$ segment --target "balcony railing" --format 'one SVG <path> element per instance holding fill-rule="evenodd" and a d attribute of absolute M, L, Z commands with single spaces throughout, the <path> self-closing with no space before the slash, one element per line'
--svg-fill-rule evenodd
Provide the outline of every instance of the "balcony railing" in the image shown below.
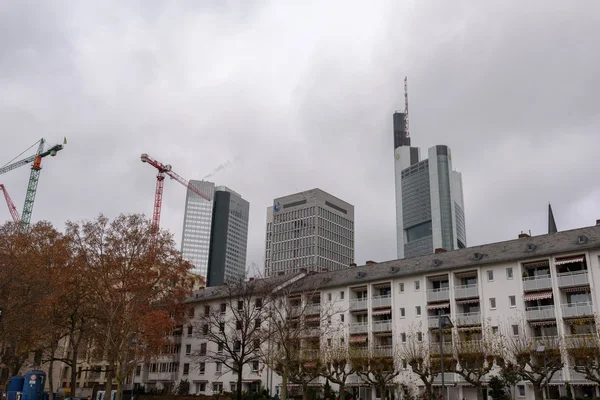
<path fill-rule="evenodd" d="M 569 367 L 571 368 L 568 368 L 570 376 L 570 381 L 577 382 L 582 382 L 587 381 L 586 376 L 586 374 L 581 372 L 576 371 L 573 367 Z"/>
<path fill-rule="evenodd" d="M 367 309 L 368 307 L 368 303 L 367 299 L 363 298 L 359 298 L 355 299 L 351 299 L 350 304 L 350 311 L 363 310 Z"/>
<path fill-rule="evenodd" d="M 392 331 L 392 320 L 385 320 L 383 321 L 377 321 L 373 322 L 373 324 L 372 328 L 373 332 L 385 332 Z"/>
<path fill-rule="evenodd" d="M 592 302 L 583 302 L 579 303 L 566 304 L 562 305 L 562 312 L 564 318 L 568 318 L 584 316 L 589 316 L 593 315 Z"/>
<path fill-rule="evenodd" d="M 439 328 L 439 324 L 440 316 L 429 316 L 428 319 L 428 327 L 431 329 L 435 329 Z M 442 315 L 442 319 L 451 317 L 449 316 L 451 315 Z"/>
<path fill-rule="evenodd" d="M 551 279 L 551 275 L 539 275 L 541 276 L 523 277 L 523 283 L 524 291 L 529 291 L 546 290 L 552 288 Z"/>
<path fill-rule="evenodd" d="M 460 326 L 464 326 L 481 324 L 481 316 L 480 312 L 471 312 L 469 313 L 464 313 L 458 314 L 456 315 L 457 319 L 457 325 Z"/>
<path fill-rule="evenodd" d="M 321 331 L 320 327 L 306 327 L 306 329 L 304 329 L 303 336 L 306 337 L 318 337 L 321 335 Z"/>
<path fill-rule="evenodd" d="M 317 349 L 305 349 L 301 350 L 301 355 L 302 359 L 307 360 L 314 360 L 319 358 L 319 353 L 321 352 Z"/>
<path fill-rule="evenodd" d="M 469 285 L 456 286 L 455 289 L 455 297 L 457 300 L 462 299 L 478 297 L 479 296 L 478 291 L 478 285 L 476 284 L 471 284 Z"/>
<path fill-rule="evenodd" d="M 177 378 L 177 373 L 175 372 L 155 372 L 153 373 L 149 373 L 148 378 L 148 380 L 155 381 L 175 381 Z"/>
<path fill-rule="evenodd" d="M 305 311 L 306 315 L 311 315 L 320 314 L 321 310 L 321 304 L 319 303 L 315 303 L 311 304 L 308 304 L 306 307 Z"/>
<path fill-rule="evenodd" d="M 387 307 L 391 306 L 391 295 L 380 295 L 378 296 L 373 296 L 372 301 L 372 308 Z"/>
<path fill-rule="evenodd" d="M 373 356 L 376 357 L 393 357 L 393 348 L 391 345 L 387 345 L 383 346 L 375 346 L 373 350 Z"/>
<path fill-rule="evenodd" d="M 555 319 L 555 305 L 548 305 L 546 306 L 527 307 L 526 312 L 526 316 L 528 321 L 538 320 Z"/>
<path fill-rule="evenodd" d="M 584 270 L 582 271 L 571 272 L 559 273 L 558 276 L 558 286 L 562 288 L 571 287 L 590 285 L 589 284 L 588 270 Z"/>
<path fill-rule="evenodd" d="M 427 291 L 427 301 L 430 302 L 434 302 L 445 301 L 449 300 L 449 288 L 445 287 L 447 288 L 429 289 Z"/>
<path fill-rule="evenodd" d="M 356 323 L 353 323 L 349 324 L 349 333 L 352 334 L 356 334 L 367 333 L 368 331 L 368 323 L 366 322 L 360 322 Z"/>
<path fill-rule="evenodd" d="M 442 348 L 440 346 L 439 340 L 437 341 L 431 341 L 429 345 L 429 353 L 432 355 L 438 355 L 438 357 L 441 353 Z M 454 350 L 453 344 L 451 341 L 447 341 L 442 344 L 443 348 L 443 351 L 445 355 L 452 355 Z"/>

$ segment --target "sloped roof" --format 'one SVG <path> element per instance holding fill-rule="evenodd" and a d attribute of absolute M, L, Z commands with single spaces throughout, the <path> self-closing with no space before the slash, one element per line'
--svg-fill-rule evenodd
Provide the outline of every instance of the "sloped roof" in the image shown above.
<path fill-rule="evenodd" d="M 372 265 L 366 265 L 312 275 L 299 280 L 292 286 L 293 290 L 308 290 L 318 282 L 321 288 L 358 285 L 369 282 L 419 274 L 438 273 L 495 263 L 504 262 L 533 260 L 553 254 L 580 251 L 596 248 L 600 248 L 600 226 L 592 226 L 571 230 L 483 245 L 445 252 L 404 259 L 383 262 Z M 584 236 L 588 239 L 579 241 L 580 236 Z M 359 271 L 363 277 L 357 278 Z"/>

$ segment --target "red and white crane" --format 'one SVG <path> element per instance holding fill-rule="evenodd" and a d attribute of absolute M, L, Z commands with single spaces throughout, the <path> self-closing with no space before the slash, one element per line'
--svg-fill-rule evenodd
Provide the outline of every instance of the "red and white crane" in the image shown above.
<path fill-rule="evenodd" d="M 21 223 L 21 219 L 18 212 L 7 191 L 4 185 L 0 183 L 0 191 L 2 191 L 4 195 L 7 204 L 12 217 L 15 224 L 20 225 Z"/>
<path fill-rule="evenodd" d="M 190 190 L 208 201 L 212 201 L 212 199 L 192 185 L 185 179 L 173 171 L 171 165 L 164 164 L 154 159 L 147 154 L 141 154 L 141 161 L 149 164 L 158 170 L 156 187 L 152 222 L 154 236 L 158 233 L 161 212 L 163 188 L 165 176 L 168 176 L 181 184 Z"/>

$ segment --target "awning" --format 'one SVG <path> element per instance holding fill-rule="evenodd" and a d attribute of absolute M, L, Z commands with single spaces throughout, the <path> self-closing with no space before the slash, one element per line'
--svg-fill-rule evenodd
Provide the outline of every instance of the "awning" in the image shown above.
<path fill-rule="evenodd" d="M 553 297 L 553 293 L 551 289 L 547 291 L 536 292 L 528 293 L 524 294 L 523 299 L 524 297 L 524 301 L 531 301 L 535 300 L 548 299 Z"/>
<path fill-rule="evenodd" d="M 537 261 L 523 264 L 523 268 L 527 268 L 544 267 L 544 266 L 548 267 L 549 265 L 549 261 L 547 260 L 540 260 L 542 261 Z"/>
<path fill-rule="evenodd" d="M 560 290 L 564 290 L 562 291 L 570 293 L 577 292 L 590 292 L 590 287 L 588 286 L 580 286 L 579 287 L 575 287 L 563 288 Z"/>
<path fill-rule="evenodd" d="M 197 380 L 195 379 L 191 381 L 194 383 L 206 383 L 210 382 L 207 380 L 203 380 L 199 379 Z"/>
<path fill-rule="evenodd" d="M 462 278 L 477 277 L 477 271 L 475 270 L 471 271 L 456 273 L 455 276 L 457 278 Z"/>
<path fill-rule="evenodd" d="M 572 263 L 577 263 L 582 262 L 586 259 L 584 255 L 577 255 L 579 256 L 564 257 L 555 259 L 555 265 L 562 265 Z"/>
<path fill-rule="evenodd" d="M 553 320 L 539 321 L 534 321 L 530 322 L 530 325 L 533 326 L 540 326 L 555 325 L 557 324 L 555 319 L 551 319 Z"/>
<path fill-rule="evenodd" d="M 450 303 L 448 302 L 444 302 L 446 303 L 432 304 L 427 306 L 427 309 L 433 310 L 434 309 L 450 308 Z"/>
<path fill-rule="evenodd" d="M 428 280 L 433 282 L 434 281 L 445 281 L 449 279 L 447 274 L 443 274 L 445 275 L 439 275 L 435 276 L 427 277 Z"/>
<path fill-rule="evenodd" d="M 390 282 L 387 282 L 383 283 L 373 284 L 373 288 L 391 288 L 391 286 Z"/>
<path fill-rule="evenodd" d="M 470 304 L 479 303 L 480 302 L 479 298 L 472 298 L 474 299 L 459 300 L 458 299 L 457 304 L 462 305 L 466 304 Z"/>
<path fill-rule="evenodd" d="M 372 312 L 372 315 L 376 316 L 377 315 L 383 315 L 390 314 L 392 313 L 391 308 L 387 308 L 389 309 L 377 310 Z"/>
<path fill-rule="evenodd" d="M 353 336 L 350 336 L 349 341 L 351 343 L 363 343 L 367 341 L 368 337 L 368 335 L 357 335 Z"/>

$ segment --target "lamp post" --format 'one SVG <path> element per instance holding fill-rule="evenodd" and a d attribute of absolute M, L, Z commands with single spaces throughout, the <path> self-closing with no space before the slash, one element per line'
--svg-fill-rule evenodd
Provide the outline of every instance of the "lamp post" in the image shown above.
<path fill-rule="evenodd" d="M 444 366 L 444 339 L 443 328 L 445 327 L 450 328 L 454 327 L 448 315 L 439 314 L 438 317 L 439 330 L 440 342 L 440 356 L 441 378 L 441 382 L 442 400 L 445 400 L 445 387 Z"/>
<path fill-rule="evenodd" d="M 124 376 L 123 381 L 121 384 L 120 393 L 120 397 L 119 395 L 120 400 L 123 400 L 123 392 L 125 381 L 126 366 L 126 365 L 128 361 L 129 349 L 129 345 L 138 345 L 142 343 L 136 339 L 131 339 L 133 340 L 128 341 L 126 349 L 125 357 L 124 362 L 122 368 L 122 375 Z"/>
<path fill-rule="evenodd" d="M 546 399 L 549 399 L 548 386 L 549 382 L 548 381 L 547 362 L 546 357 L 546 352 L 545 345 L 540 345 L 536 348 L 538 353 L 543 353 L 544 371 L 544 375 L 546 380 L 544 393 L 546 397 Z"/>

